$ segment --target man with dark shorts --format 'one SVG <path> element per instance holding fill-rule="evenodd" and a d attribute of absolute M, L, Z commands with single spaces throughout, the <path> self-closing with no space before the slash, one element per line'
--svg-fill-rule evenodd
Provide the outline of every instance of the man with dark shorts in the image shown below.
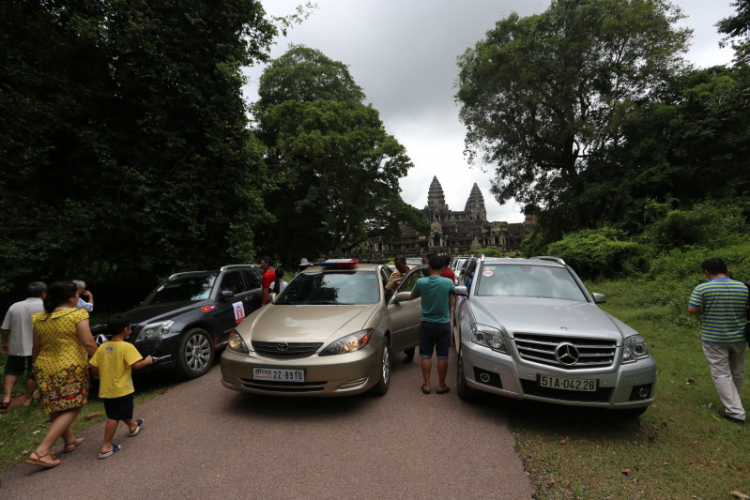
<path fill-rule="evenodd" d="M 4 395 L 0 405 L 0 411 L 6 411 L 10 405 L 12 397 L 12 391 L 19 376 L 23 374 L 26 368 L 27 378 L 23 406 L 27 406 L 31 403 L 36 384 L 33 374 L 32 354 L 33 338 L 33 328 L 31 318 L 33 314 L 43 311 L 43 300 L 46 295 L 46 284 L 42 282 L 32 282 L 27 287 L 28 299 L 13 304 L 8 310 L 1 327 L 2 337 L 1 353 L 8 356 L 5 369 L 4 386 Z"/>
<path fill-rule="evenodd" d="M 430 379 L 433 353 L 437 349 L 438 394 L 447 393 L 450 389 L 445 382 L 448 366 L 448 353 L 451 340 L 451 313 L 455 300 L 453 281 L 440 275 L 445 264 L 443 257 L 433 256 L 429 259 L 428 267 L 430 276 L 418 279 L 411 293 L 411 299 L 422 297 L 421 305 L 422 311 L 419 336 L 420 343 L 419 350 L 423 379 L 422 392 L 428 395 L 431 391 Z"/>

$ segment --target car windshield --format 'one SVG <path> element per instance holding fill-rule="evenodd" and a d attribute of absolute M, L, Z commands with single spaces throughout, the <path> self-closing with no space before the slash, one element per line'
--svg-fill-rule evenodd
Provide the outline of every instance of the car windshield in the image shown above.
<path fill-rule="evenodd" d="M 320 305 L 370 304 L 379 302 L 380 292 L 380 281 L 377 274 L 373 271 L 340 271 L 336 272 L 303 273 L 294 278 L 275 302 L 276 305 L 300 305 L 305 304 Z"/>
<path fill-rule="evenodd" d="M 203 300 L 210 296 L 211 289 L 216 279 L 216 275 L 203 275 L 186 277 L 166 282 L 158 287 L 144 300 L 143 305 L 153 305 L 172 302 L 191 301 Z"/>
<path fill-rule="evenodd" d="M 488 264 L 483 267 L 479 279 L 477 295 L 486 296 L 519 296 L 552 298 L 585 301 L 586 298 L 582 290 L 567 269 L 546 266 L 524 265 L 511 265 L 507 264 L 497 265 Z"/>

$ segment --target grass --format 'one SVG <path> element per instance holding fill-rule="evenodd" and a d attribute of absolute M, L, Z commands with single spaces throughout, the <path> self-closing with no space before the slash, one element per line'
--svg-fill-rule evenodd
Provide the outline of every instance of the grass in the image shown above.
<path fill-rule="evenodd" d="M 687 499 L 730 499 L 734 490 L 750 496 L 750 428 L 721 420 L 716 414 L 721 407 L 701 349 L 698 321 L 690 319 L 681 322 L 669 320 L 685 313 L 688 292 L 679 308 L 669 300 L 635 304 L 644 296 L 652 296 L 628 281 L 594 284 L 591 289 L 607 294 L 609 302 L 602 307 L 639 331 L 647 340 L 652 353 L 658 362 L 658 375 L 655 403 L 639 418 L 619 418 L 610 412 L 512 402 L 508 412 L 519 453 L 534 484 L 537 499 Z M 667 300 L 672 292 L 661 295 Z M 750 401 L 745 389 L 745 401 Z"/>
<path fill-rule="evenodd" d="M 42 411 L 39 403 L 34 402 L 31 406 L 25 408 L 18 406 L 11 407 L 10 411 L 0 415 L 0 472 L 5 470 L 26 459 L 42 439 L 48 428 L 48 418 L 46 413 Z M 134 377 L 134 383 L 136 391 L 135 400 L 136 409 L 140 403 L 153 398 L 178 383 L 177 379 L 166 373 L 160 373 Z M 105 420 L 103 404 L 97 397 L 91 397 L 74 423 L 72 429 L 76 434 L 89 427 Z M 14 397 L 22 395 L 25 378 L 20 376 L 14 391 Z M 0 356 L 0 367 L 5 367 L 5 356 Z M 55 450 L 62 447 L 62 441 L 57 442 Z M 98 413 L 100 415 L 87 418 Z"/>

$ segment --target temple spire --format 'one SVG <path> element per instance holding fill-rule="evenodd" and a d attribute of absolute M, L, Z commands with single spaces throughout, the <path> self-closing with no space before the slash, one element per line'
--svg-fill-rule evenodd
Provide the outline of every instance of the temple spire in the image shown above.
<path fill-rule="evenodd" d="M 441 210 L 447 208 L 445 203 L 445 199 L 443 191 L 441 186 L 436 176 L 433 179 L 428 192 L 428 208 Z"/>
<path fill-rule="evenodd" d="M 479 188 L 477 183 L 474 183 L 465 207 L 465 212 L 475 215 L 477 219 L 486 220 L 486 211 L 484 199 L 480 189 Z"/>

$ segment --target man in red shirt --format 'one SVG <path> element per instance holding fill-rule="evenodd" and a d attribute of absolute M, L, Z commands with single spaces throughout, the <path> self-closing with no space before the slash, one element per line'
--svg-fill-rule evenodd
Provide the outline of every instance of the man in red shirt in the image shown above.
<path fill-rule="evenodd" d="M 270 287 L 276 278 L 273 266 L 273 261 L 270 257 L 264 256 L 258 262 L 263 273 L 261 285 L 262 289 L 262 305 L 269 304 L 268 295 L 270 292 Z"/>
<path fill-rule="evenodd" d="M 443 256 L 444 262 L 444 266 L 440 276 L 445 277 L 451 280 L 454 284 L 455 285 L 456 284 L 455 273 L 447 266 L 450 262 L 450 257 L 446 256 L 444 258 Z"/>

